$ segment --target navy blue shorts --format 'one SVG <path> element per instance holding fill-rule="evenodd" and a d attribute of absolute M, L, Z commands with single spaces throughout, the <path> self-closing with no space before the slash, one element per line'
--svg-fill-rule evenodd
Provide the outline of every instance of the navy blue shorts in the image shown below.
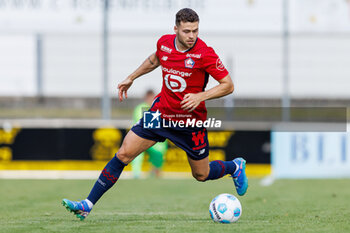
<path fill-rule="evenodd" d="M 196 127 L 181 128 L 180 126 L 174 127 L 163 127 L 161 124 L 161 128 L 155 129 L 143 128 L 143 118 L 141 118 L 139 122 L 130 129 L 137 135 L 145 139 L 151 140 L 159 142 L 164 142 L 166 138 L 171 141 L 177 146 L 182 149 L 187 153 L 187 156 L 194 160 L 200 160 L 207 157 L 209 154 L 209 144 L 207 135 L 207 131 L 205 127 L 200 128 Z"/>

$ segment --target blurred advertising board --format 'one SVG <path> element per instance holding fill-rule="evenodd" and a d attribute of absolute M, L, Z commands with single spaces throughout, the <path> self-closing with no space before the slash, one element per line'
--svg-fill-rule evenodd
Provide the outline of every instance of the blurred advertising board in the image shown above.
<path fill-rule="evenodd" d="M 271 154 L 272 171 L 275 178 L 335 178 L 350 177 L 350 133 L 346 132 L 275 132 L 277 131 L 271 133 L 271 143 L 272 147 Z"/>
<path fill-rule="evenodd" d="M 100 128 L 18 128 L 0 129 L 0 170 L 101 170 L 105 165 L 107 161 L 111 159 L 121 146 L 122 141 L 128 130 L 110 127 Z M 245 158 L 250 165 L 247 172 L 251 175 L 256 176 L 270 174 L 270 131 L 209 131 L 208 136 L 210 147 L 209 160 L 231 160 L 235 157 L 241 156 Z M 181 149 L 170 142 L 168 150 L 164 156 L 165 160 L 163 170 L 167 172 L 190 172 L 190 168 L 188 164 L 186 153 Z M 143 168 L 144 172 L 150 170 L 150 164 L 144 161 Z M 124 169 L 127 171 L 131 170 L 130 165 Z M 148 161 L 146 153 L 146 161 Z"/>

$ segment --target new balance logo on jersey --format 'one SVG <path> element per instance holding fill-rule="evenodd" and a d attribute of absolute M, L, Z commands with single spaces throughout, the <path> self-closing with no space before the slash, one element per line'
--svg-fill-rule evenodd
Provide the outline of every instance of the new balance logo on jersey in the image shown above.
<path fill-rule="evenodd" d="M 166 61 L 167 61 L 168 57 L 167 56 L 163 56 L 161 59 L 161 60 Z"/>
<path fill-rule="evenodd" d="M 161 50 L 170 54 L 172 51 L 173 50 L 163 45 L 161 45 Z"/>

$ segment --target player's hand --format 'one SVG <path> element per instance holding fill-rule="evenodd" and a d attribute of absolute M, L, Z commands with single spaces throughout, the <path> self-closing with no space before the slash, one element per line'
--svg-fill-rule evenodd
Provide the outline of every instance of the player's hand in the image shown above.
<path fill-rule="evenodd" d="M 127 98 L 127 90 L 129 89 L 133 82 L 132 79 L 129 78 L 129 77 L 125 79 L 125 80 L 118 84 L 119 93 L 118 91 L 118 93 L 120 102 L 122 102 L 124 98 L 124 95 L 126 100 Z"/>
<path fill-rule="evenodd" d="M 191 112 L 196 109 L 201 102 L 203 101 L 202 94 L 202 93 L 189 93 L 185 95 L 183 100 L 182 100 L 180 104 L 181 104 L 181 108 L 184 110 L 188 110 L 188 112 Z"/>

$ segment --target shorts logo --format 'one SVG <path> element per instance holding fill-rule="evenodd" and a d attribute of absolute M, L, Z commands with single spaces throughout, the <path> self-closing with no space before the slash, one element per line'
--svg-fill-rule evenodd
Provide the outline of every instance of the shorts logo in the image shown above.
<path fill-rule="evenodd" d="M 186 81 L 181 77 L 179 76 L 168 74 L 164 76 L 164 81 L 167 88 L 174 92 L 182 92 L 186 89 L 187 85 Z"/>
<path fill-rule="evenodd" d="M 161 120 L 160 119 L 161 114 L 158 109 L 156 112 L 154 112 L 148 111 L 144 112 L 144 117 L 143 128 L 148 128 L 155 129 L 160 128 L 161 124 Z"/>
<path fill-rule="evenodd" d="M 187 68 L 191 68 L 192 69 L 195 63 L 192 58 L 189 58 L 185 60 L 185 67 Z"/>
<path fill-rule="evenodd" d="M 216 68 L 221 71 L 223 71 L 225 68 L 221 60 L 218 58 L 216 62 Z"/>
<path fill-rule="evenodd" d="M 197 147 L 199 144 L 203 144 L 204 142 L 205 132 L 204 134 L 205 129 L 202 131 L 198 131 L 197 134 L 197 136 L 195 132 L 192 132 L 192 140 L 195 144 Z"/>
<path fill-rule="evenodd" d="M 199 155 L 204 154 L 205 153 L 205 149 L 201 149 L 199 153 Z"/>
<path fill-rule="evenodd" d="M 163 45 L 161 45 L 161 50 L 170 54 L 172 51 L 173 50 Z"/>

